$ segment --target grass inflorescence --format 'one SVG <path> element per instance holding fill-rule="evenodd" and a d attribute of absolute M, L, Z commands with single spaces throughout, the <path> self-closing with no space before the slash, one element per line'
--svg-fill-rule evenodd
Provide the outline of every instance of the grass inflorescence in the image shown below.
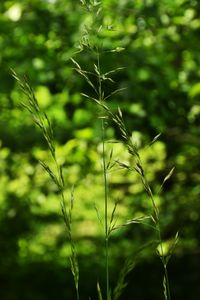
<path fill-rule="evenodd" d="M 63 170 L 62 165 L 59 165 L 56 153 L 55 141 L 52 127 L 49 119 L 45 112 L 42 111 L 35 96 L 34 92 L 31 86 L 27 77 L 25 76 L 22 78 L 19 77 L 13 69 L 12 71 L 12 75 L 17 81 L 23 93 L 26 95 L 27 101 L 21 103 L 22 105 L 31 115 L 35 124 L 39 127 L 46 142 L 55 166 L 56 172 L 44 161 L 39 161 L 41 165 L 48 174 L 57 187 L 60 195 L 60 205 L 62 214 L 66 229 L 67 238 L 70 243 L 71 250 L 70 261 L 71 270 L 73 275 L 76 291 L 77 296 L 77 300 L 79 300 L 79 270 L 75 244 L 73 239 L 72 232 L 72 213 L 74 201 L 74 193 L 72 188 L 70 200 L 67 206 L 67 203 L 64 192 L 66 185 L 63 175 Z"/>
<path fill-rule="evenodd" d="M 103 226 L 104 236 L 104 245 L 105 253 L 104 257 L 105 273 L 105 288 L 101 283 L 97 283 L 97 291 L 99 300 L 115 300 L 119 299 L 126 285 L 126 276 L 135 266 L 137 258 L 127 258 L 121 269 L 116 286 L 112 289 L 110 283 L 110 268 L 109 264 L 110 256 L 110 241 L 113 232 L 123 227 L 133 224 L 140 224 L 150 226 L 156 233 L 156 250 L 161 260 L 164 272 L 163 287 L 163 293 L 165 300 L 171 300 L 170 288 L 167 267 L 168 263 L 178 239 L 178 232 L 175 237 L 173 244 L 166 255 L 163 249 L 162 233 L 159 210 L 156 202 L 155 197 L 147 178 L 146 173 L 139 150 L 132 137 L 126 125 L 122 111 L 119 106 L 115 111 L 111 110 L 107 102 L 110 98 L 124 89 L 116 89 L 111 92 L 106 93 L 104 82 L 114 83 L 112 76 L 117 72 L 121 71 L 123 67 L 110 70 L 103 72 L 101 65 L 102 56 L 107 52 L 118 53 L 123 50 L 123 47 L 118 47 L 114 49 L 104 49 L 102 38 L 99 38 L 102 30 L 110 30 L 101 24 L 101 18 L 102 10 L 100 1 L 92 0 L 90 1 L 82 0 L 81 3 L 85 10 L 91 17 L 91 23 L 85 25 L 83 36 L 78 46 L 78 51 L 71 59 L 77 73 L 81 75 L 91 88 L 92 92 L 91 94 L 82 93 L 82 96 L 93 102 L 99 109 L 99 120 L 101 124 L 101 132 L 102 152 L 101 156 L 102 164 L 102 184 L 104 188 L 104 214 L 103 219 L 96 206 L 97 216 Z M 53 131 L 50 120 L 40 107 L 27 77 L 20 78 L 13 70 L 12 75 L 18 82 L 27 99 L 22 105 L 32 116 L 35 124 L 39 127 L 48 146 L 53 161 L 55 165 L 56 172 L 52 170 L 48 164 L 44 161 L 40 161 L 40 163 L 57 187 L 60 194 L 60 202 L 61 210 L 66 228 L 67 237 L 71 246 L 70 264 L 75 284 L 77 300 L 81 299 L 81 295 L 79 295 L 79 269 L 76 246 L 72 234 L 72 214 L 74 202 L 74 191 L 72 186 L 70 201 L 67 203 L 64 192 L 66 185 L 63 175 L 63 169 L 57 159 Z M 151 212 L 147 215 L 145 215 L 128 220 L 122 224 L 116 224 L 116 214 L 118 206 L 118 200 L 115 201 L 110 215 L 108 211 L 108 207 L 110 199 L 108 174 L 115 165 L 130 172 L 136 172 L 141 180 L 144 189 L 151 204 Z M 118 128 L 120 135 L 119 140 L 114 142 L 122 142 L 125 146 L 132 159 L 132 165 L 122 161 L 113 159 L 113 149 L 107 156 L 106 145 L 106 131 L 107 123 L 111 124 Z M 85 51 L 89 51 L 94 59 L 94 61 L 89 70 L 85 70 L 79 62 L 77 56 L 82 54 Z M 166 176 L 161 184 L 160 191 L 165 183 L 171 176 L 174 170 L 174 167 Z M 160 133 L 152 141 L 151 145 L 159 138 Z"/>

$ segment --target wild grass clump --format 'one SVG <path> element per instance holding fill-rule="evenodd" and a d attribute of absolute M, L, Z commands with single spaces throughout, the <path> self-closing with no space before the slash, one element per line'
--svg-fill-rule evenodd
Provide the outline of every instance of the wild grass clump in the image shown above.
<path fill-rule="evenodd" d="M 105 87 L 105 82 L 115 83 L 112 77 L 116 72 L 122 71 L 123 67 L 103 72 L 101 65 L 102 56 L 109 52 L 118 53 L 124 50 L 122 46 L 112 49 L 105 49 L 101 32 L 110 29 L 101 24 L 102 18 L 102 13 L 101 2 L 93 0 L 89 1 L 81 0 L 82 6 L 90 16 L 90 23 L 84 26 L 82 38 L 78 46 L 78 50 L 71 60 L 74 66 L 75 71 L 83 77 L 91 89 L 91 94 L 82 93 L 82 96 L 91 101 L 98 107 L 99 115 L 99 120 L 101 124 L 102 159 L 102 175 L 103 179 L 102 184 L 104 188 L 104 198 L 102 204 L 104 208 L 102 217 L 97 207 L 96 209 L 98 218 L 103 227 L 104 237 L 104 246 L 105 252 L 104 256 L 105 274 L 105 287 L 97 283 L 98 300 L 115 300 L 119 299 L 126 285 L 126 276 L 134 267 L 136 263 L 136 258 L 127 258 L 121 269 L 116 286 L 112 289 L 110 283 L 110 241 L 113 232 L 125 226 L 136 224 L 149 226 L 156 232 L 156 252 L 160 258 L 163 268 L 163 294 L 165 300 L 171 300 L 170 288 L 167 267 L 168 263 L 178 239 L 178 233 L 176 234 L 173 244 L 166 254 L 163 248 L 162 232 L 159 209 L 146 175 L 148 171 L 144 168 L 140 152 L 129 131 L 124 120 L 122 111 L 119 106 L 115 111 L 111 110 L 108 101 L 111 97 L 124 89 L 115 89 L 111 92 L 107 93 Z M 81 295 L 79 295 L 79 269 L 76 246 L 73 238 L 72 229 L 72 214 L 74 202 L 73 186 L 70 201 L 66 201 L 64 191 L 66 187 L 66 183 L 63 176 L 63 167 L 58 162 L 52 126 L 48 116 L 41 109 L 38 103 L 33 90 L 27 78 L 23 76 L 22 80 L 13 70 L 12 74 L 18 82 L 23 92 L 26 96 L 27 101 L 22 103 L 23 107 L 28 110 L 32 116 L 35 123 L 40 129 L 46 142 L 55 166 L 55 173 L 44 160 L 39 162 L 56 185 L 60 195 L 60 205 L 66 229 L 67 238 L 71 246 L 70 265 L 74 280 L 77 300 L 81 299 Z M 137 173 L 141 181 L 147 197 L 151 203 L 151 210 L 148 215 L 144 215 L 128 220 L 122 224 L 117 224 L 116 219 L 116 214 L 118 207 L 118 200 L 114 201 L 114 204 L 111 213 L 109 213 L 108 206 L 111 199 L 109 188 L 109 184 L 108 173 L 116 167 L 126 170 L 130 173 Z M 113 159 L 113 149 L 107 155 L 106 130 L 108 125 L 117 127 L 120 134 L 118 140 L 112 141 L 114 149 L 116 143 L 123 143 L 125 146 L 131 158 L 132 164 Z M 84 69 L 79 62 L 78 57 L 85 51 L 92 54 L 93 60 L 88 70 Z M 166 176 L 161 185 L 159 192 L 161 192 L 162 188 L 165 183 L 171 176 L 174 170 L 174 167 Z M 151 145 L 159 138 L 160 133 L 152 141 Z"/>

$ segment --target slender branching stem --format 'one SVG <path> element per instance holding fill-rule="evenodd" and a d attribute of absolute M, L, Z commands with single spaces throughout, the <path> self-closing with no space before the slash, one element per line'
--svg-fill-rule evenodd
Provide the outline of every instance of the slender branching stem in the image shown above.
<path fill-rule="evenodd" d="M 106 300 L 109 300 L 109 289 L 110 291 L 109 282 L 109 244 L 108 223 L 108 189 L 107 172 L 106 161 L 105 140 L 105 120 L 103 117 L 101 120 L 102 141 L 102 159 L 103 169 L 104 189 L 104 220 L 105 226 L 104 230 L 105 240 L 105 257 L 106 287 Z M 98 99 L 102 104 L 103 102 L 103 98 L 102 81 L 101 76 L 100 59 L 100 55 L 98 47 L 96 50 L 97 58 L 98 78 L 98 90 L 99 96 L 98 94 Z"/>

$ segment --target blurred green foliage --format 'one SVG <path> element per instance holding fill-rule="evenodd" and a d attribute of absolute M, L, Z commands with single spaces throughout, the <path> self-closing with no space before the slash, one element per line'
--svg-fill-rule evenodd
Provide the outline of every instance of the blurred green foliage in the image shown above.
<path fill-rule="evenodd" d="M 30 77 L 39 103 L 53 122 L 59 160 L 65 167 L 64 175 L 68 182 L 66 193 L 70 195 L 71 186 L 75 184 L 74 232 L 78 247 L 82 273 L 81 277 L 82 283 L 81 287 L 82 299 L 88 299 L 88 295 L 94 295 L 97 280 L 102 277 L 102 264 L 103 256 L 102 231 L 96 215 L 95 205 L 101 213 L 103 191 L 101 169 L 101 143 L 100 128 L 97 109 L 94 104 L 81 96 L 81 92 L 92 93 L 87 85 L 74 71 L 70 58 L 78 51 L 79 41 L 83 35 L 85 22 L 90 23 L 90 19 L 81 6 L 80 1 L 64 0 L 1 0 L 0 6 L 0 181 L 0 288 L 3 300 L 60 299 L 73 299 L 72 279 L 66 270 L 68 249 L 63 226 L 56 189 L 38 162 L 38 159 L 50 160 L 49 153 L 38 129 L 34 127 L 30 116 L 22 109 L 20 102 L 23 97 L 10 73 L 10 68 L 15 69 L 18 74 L 26 74 Z M 199 54 L 200 44 L 199 38 L 200 28 L 200 2 L 195 0 L 134 0 L 102 0 L 103 16 L 100 22 L 112 30 L 101 33 L 101 38 L 105 49 L 126 49 L 120 53 L 105 52 L 101 59 L 102 69 L 106 71 L 120 67 L 126 67 L 114 76 L 115 83 L 109 83 L 104 87 L 109 92 L 116 88 L 127 88 L 115 96 L 107 103 L 115 110 L 118 104 L 122 109 L 127 126 L 133 133 L 133 138 L 141 149 L 141 154 L 152 188 L 156 192 L 170 169 L 175 165 L 175 172 L 166 184 L 162 193 L 156 200 L 159 205 L 166 244 L 169 244 L 178 229 L 181 238 L 169 270 L 172 280 L 172 292 L 177 300 L 186 298 L 196 300 L 199 293 L 198 283 L 199 279 L 200 213 L 200 133 L 199 129 L 200 107 L 200 58 Z M 112 199 L 119 199 L 118 222 L 149 212 L 150 207 L 137 176 L 121 170 L 117 170 L 109 176 Z M 122 299 L 131 299 L 134 292 L 136 299 L 160 299 L 160 271 L 151 246 L 141 254 L 140 263 L 129 279 L 137 283 L 130 288 Z M 127 229 L 122 229 L 114 234 L 111 248 L 113 280 L 120 267 L 116 261 L 122 262 L 126 256 L 133 255 L 141 245 L 150 242 L 154 236 L 150 229 L 137 225 L 132 225 Z M 107 151 L 114 147 L 114 158 L 127 162 L 129 158 L 123 146 L 119 144 L 108 144 Z M 82 52 L 75 57 L 88 70 L 93 67 L 93 59 L 90 54 Z M 119 135 L 114 127 L 107 130 L 108 139 L 113 139 Z M 146 146 L 160 131 L 163 135 L 150 147 Z M 152 278 L 145 281 L 141 272 Z M 146 289 L 141 290 L 137 287 L 146 285 Z M 153 268 L 156 274 L 151 276 Z"/>

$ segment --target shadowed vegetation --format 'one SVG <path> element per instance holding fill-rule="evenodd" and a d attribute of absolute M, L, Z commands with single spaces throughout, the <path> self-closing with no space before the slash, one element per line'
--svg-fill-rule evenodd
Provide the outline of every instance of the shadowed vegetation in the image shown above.
<path fill-rule="evenodd" d="M 1 38 L 0 137 L 1 144 L 0 153 L 1 188 L 0 199 L 0 252 L 2 259 L 0 271 L 2 299 L 81 299 L 132 299 L 134 294 L 135 299 L 195 299 L 199 293 L 198 282 L 199 226 L 199 100 L 198 35 L 200 26 L 198 15 L 200 7 L 197 1 L 117 1 L 113 0 L 95 1 L 71 1 L 63 0 L 49 1 L 31 0 L 18 2 L 4 0 L 0 5 Z M 10 68 L 14 69 L 12 78 L 10 74 Z"/>

